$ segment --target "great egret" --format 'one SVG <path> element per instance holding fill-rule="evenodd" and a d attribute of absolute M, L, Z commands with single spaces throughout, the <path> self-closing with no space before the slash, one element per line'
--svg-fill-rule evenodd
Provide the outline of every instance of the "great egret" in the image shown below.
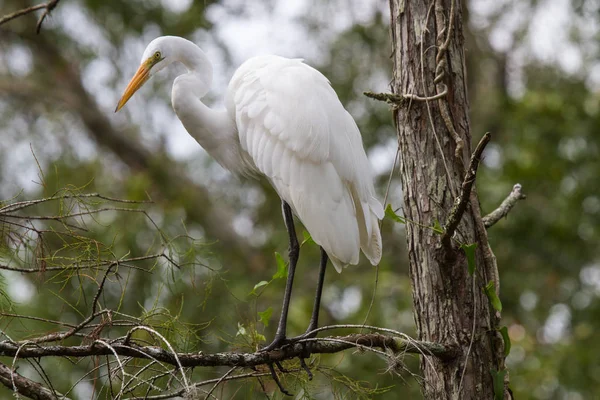
<path fill-rule="evenodd" d="M 243 63 L 235 73 L 228 87 L 225 110 L 213 110 L 200 101 L 211 88 L 213 68 L 205 53 L 193 43 L 181 37 L 164 36 L 153 40 L 144 51 L 140 66 L 128 85 L 115 110 L 119 111 L 137 90 L 157 72 L 175 62 L 181 62 L 189 71 L 175 78 L 172 90 L 172 106 L 188 133 L 223 167 L 238 174 L 264 174 L 282 199 L 284 220 L 289 234 L 289 268 L 280 320 L 273 342 L 263 350 L 273 349 L 285 343 L 287 316 L 299 248 L 293 221 L 293 213 L 301 220 L 315 242 L 321 246 L 321 263 L 312 317 L 305 336 L 317 327 L 321 294 L 328 257 L 339 273 L 346 264 L 358 264 L 360 249 L 374 266 L 380 262 L 382 250 L 381 238 L 378 222 L 383 216 L 383 207 L 375 197 L 370 166 L 362 144 L 360 133 L 353 119 L 340 102 L 326 77 L 300 60 L 273 56 L 254 57 Z"/>

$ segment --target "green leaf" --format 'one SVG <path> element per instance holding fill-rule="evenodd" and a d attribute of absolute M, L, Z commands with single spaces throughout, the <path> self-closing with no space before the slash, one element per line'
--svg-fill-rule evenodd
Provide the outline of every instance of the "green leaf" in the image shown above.
<path fill-rule="evenodd" d="M 509 336 L 507 327 L 505 326 L 504 326 L 499 329 L 498 330 L 502 336 L 504 343 L 504 353 L 505 357 L 509 355 L 511 348 L 511 341 Z"/>
<path fill-rule="evenodd" d="M 504 381 L 507 371 L 506 369 L 499 371 L 492 369 L 490 370 L 493 380 L 494 396 L 494 400 L 504 400 Z"/>
<path fill-rule="evenodd" d="M 310 234 L 305 230 L 303 230 L 303 235 L 304 239 L 300 246 L 302 246 L 307 243 L 315 243 Z"/>
<path fill-rule="evenodd" d="M 265 327 L 268 327 L 270 319 L 272 315 L 273 311 L 272 307 L 270 307 L 264 311 L 258 313 L 259 318 Z"/>
<path fill-rule="evenodd" d="M 502 304 L 499 298 L 496 293 L 495 288 L 494 282 L 490 281 L 484 288 L 484 291 L 494 309 L 498 311 L 502 311 Z"/>
<path fill-rule="evenodd" d="M 259 333 L 255 333 L 256 340 L 260 342 L 266 342 L 266 337 L 263 335 Z"/>
<path fill-rule="evenodd" d="M 476 268 L 475 255 L 475 250 L 477 246 L 477 243 L 474 243 L 470 244 L 463 244 L 459 247 L 465 252 L 467 258 L 468 268 L 469 275 L 473 275 L 474 272 Z"/>
<path fill-rule="evenodd" d="M 398 223 L 405 224 L 406 224 L 406 219 L 396 214 L 394 210 L 392 208 L 391 204 L 388 204 L 385 210 L 385 216 L 394 221 Z"/>
<path fill-rule="evenodd" d="M 257 295 L 257 294 L 256 290 L 260 288 L 269 284 L 269 282 L 263 280 L 256 284 L 253 289 L 249 294 L 252 295 Z"/>
<path fill-rule="evenodd" d="M 278 252 L 275 252 L 275 255 L 277 263 L 277 272 L 273 275 L 272 279 L 286 278 L 288 273 L 287 268 L 287 263 L 283 258 Z"/>
<path fill-rule="evenodd" d="M 434 224 L 432 228 L 433 231 L 438 234 L 442 234 L 444 233 L 444 229 L 442 227 L 440 223 L 436 218 L 434 221 Z"/>

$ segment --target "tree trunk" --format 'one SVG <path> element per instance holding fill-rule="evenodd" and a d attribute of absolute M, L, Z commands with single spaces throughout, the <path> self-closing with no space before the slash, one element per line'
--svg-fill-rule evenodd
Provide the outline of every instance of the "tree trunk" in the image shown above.
<path fill-rule="evenodd" d="M 503 341 L 498 331 L 499 316 L 482 290 L 486 283 L 494 282 L 498 291 L 497 269 L 494 256 L 489 247 L 475 189 L 466 195 L 470 200 L 452 239 L 442 240 L 443 235 L 429 227 L 440 226 L 444 229 L 468 169 L 471 150 L 471 136 L 469 123 L 461 4 L 456 0 L 390 0 L 394 67 L 393 92 L 403 98 L 394 111 L 400 149 L 400 163 L 404 197 L 404 212 L 407 219 L 407 239 L 418 339 L 457 347 L 459 356 L 451 360 L 442 360 L 430 357 L 422 357 L 423 391 L 425 399 L 494 399 L 493 375 L 498 371 L 504 371 Z M 466 256 L 459 244 L 477 244 L 475 261 L 477 269 L 473 275 L 469 275 Z M 498 396 L 507 397 L 506 384 L 499 378 Z"/>

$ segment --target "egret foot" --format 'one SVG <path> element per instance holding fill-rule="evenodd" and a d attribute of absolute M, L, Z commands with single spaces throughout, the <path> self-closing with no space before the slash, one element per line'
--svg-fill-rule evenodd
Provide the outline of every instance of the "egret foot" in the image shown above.
<path fill-rule="evenodd" d="M 310 329 L 305 333 L 301 335 L 292 338 L 288 338 L 282 335 L 280 336 L 276 335 L 274 339 L 271 343 L 264 347 L 259 350 L 261 352 L 265 352 L 270 351 L 292 345 L 303 339 L 312 338 L 316 337 L 316 333 L 308 334 L 314 329 Z"/>
<path fill-rule="evenodd" d="M 278 377 L 273 366 L 273 363 L 268 363 L 268 367 L 270 371 L 272 379 L 274 380 L 278 387 L 281 392 L 282 393 L 288 396 L 294 396 L 289 392 L 288 392 L 284 386 L 283 386 Z"/>
<path fill-rule="evenodd" d="M 316 334 L 307 335 L 312 329 L 302 335 L 289 339 L 284 336 L 276 336 L 274 340 L 268 345 L 260 350 L 261 352 L 265 352 L 278 349 L 295 344 L 297 342 L 303 339 L 316 336 Z M 282 393 L 291 397 L 291 395 L 282 384 L 275 371 L 274 364 L 283 373 L 289 372 L 279 361 L 267 363 L 272 377 Z M 306 372 L 309 380 L 312 380 L 314 376 L 310 369 L 306 363 L 305 359 L 310 358 L 311 353 L 309 349 L 310 343 L 302 343 L 303 349 L 302 353 L 298 357 L 300 363 L 300 367 Z"/>
<path fill-rule="evenodd" d="M 307 374 L 309 381 L 312 381 L 313 377 L 313 375 L 305 361 L 304 355 L 300 357 L 299 358 L 301 368 L 307 373 Z M 306 358 L 308 358 L 310 357 L 310 353 L 309 353 Z"/>
<path fill-rule="evenodd" d="M 287 336 L 283 335 L 276 335 L 273 341 L 268 345 L 259 350 L 261 351 L 259 352 L 266 352 L 277 349 L 281 348 L 289 344 L 290 344 L 290 340 L 285 337 Z"/>
<path fill-rule="evenodd" d="M 289 370 L 284 367 L 283 366 L 279 361 L 276 361 L 275 364 L 279 370 L 283 373 L 287 373 L 290 372 Z"/>

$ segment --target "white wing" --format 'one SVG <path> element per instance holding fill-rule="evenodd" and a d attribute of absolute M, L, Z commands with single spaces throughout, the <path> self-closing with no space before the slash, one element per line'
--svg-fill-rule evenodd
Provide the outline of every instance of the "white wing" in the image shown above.
<path fill-rule="evenodd" d="M 316 243 L 324 248 L 339 273 L 346 264 L 358 264 L 360 248 L 374 265 L 381 259 L 381 238 L 377 221 L 383 217 L 383 206 L 374 196 L 373 181 L 359 131 L 353 119 L 343 107 L 328 81 L 321 73 L 298 60 L 293 60 L 275 56 L 264 56 L 250 59 L 237 70 L 230 83 L 227 98 L 227 108 L 236 122 L 241 148 L 247 152 L 255 167 L 269 179 L 281 198 L 287 202 L 303 223 Z"/>

